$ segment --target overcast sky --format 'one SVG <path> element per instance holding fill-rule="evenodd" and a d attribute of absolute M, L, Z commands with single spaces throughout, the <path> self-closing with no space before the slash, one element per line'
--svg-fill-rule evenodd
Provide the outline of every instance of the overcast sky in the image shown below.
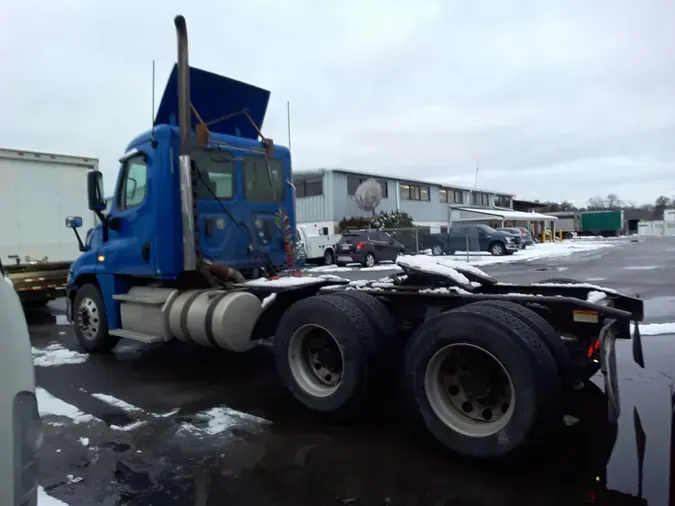
<path fill-rule="evenodd" d="M 625 201 L 651 202 L 659 195 L 675 196 L 675 4 L 672 0 L 460 1 L 380 1 L 252 0 L 233 2 L 27 0 L 5 4 L 1 20 L 0 146 L 98 157 L 106 178 L 106 193 L 112 193 L 118 160 L 130 138 L 151 125 L 151 61 L 156 59 L 158 100 L 176 56 L 173 15 L 183 13 L 188 24 L 192 65 L 267 88 L 272 94 L 263 132 L 286 145 L 286 100 L 291 102 L 293 168 L 338 167 L 472 185 L 479 160 L 478 186 L 543 200 L 570 200 L 583 205 L 589 197 L 615 192 Z"/>

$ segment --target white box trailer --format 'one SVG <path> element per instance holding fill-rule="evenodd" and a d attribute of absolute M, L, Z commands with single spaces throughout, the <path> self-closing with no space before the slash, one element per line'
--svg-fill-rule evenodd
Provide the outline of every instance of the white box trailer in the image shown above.
<path fill-rule="evenodd" d="M 80 216 L 83 220 L 82 230 L 86 232 L 95 225 L 95 215 L 88 209 L 86 181 L 87 170 L 98 169 L 98 160 L 93 158 L 72 156 L 12 149 L 0 149 L 0 259 L 23 302 L 36 302 L 43 303 L 61 296 L 64 292 L 69 266 L 80 254 L 77 241 L 72 230 L 65 227 L 65 217 L 70 216 Z"/>

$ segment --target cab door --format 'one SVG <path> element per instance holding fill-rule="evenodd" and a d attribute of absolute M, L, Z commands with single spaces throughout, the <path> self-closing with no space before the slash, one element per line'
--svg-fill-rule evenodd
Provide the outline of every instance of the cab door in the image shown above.
<path fill-rule="evenodd" d="M 108 240 L 102 245 L 100 252 L 104 259 L 106 270 L 111 273 L 138 276 L 154 276 L 156 267 L 155 257 L 157 253 L 153 248 L 156 228 L 151 195 L 152 182 L 149 176 L 153 161 L 154 152 L 148 144 L 148 151 L 136 153 L 123 161 L 115 195 L 112 202 L 109 217 L 118 222 L 118 230 L 109 229 Z"/>

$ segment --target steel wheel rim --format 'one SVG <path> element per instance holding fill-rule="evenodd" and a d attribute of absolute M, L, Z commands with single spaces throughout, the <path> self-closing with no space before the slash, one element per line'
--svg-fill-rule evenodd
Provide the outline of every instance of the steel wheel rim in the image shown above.
<path fill-rule="evenodd" d="M 100 325 L 100 321 L 98 308 L 95 302 L 89 297 L 84 297 L 79 304 L 77 311 L 77 324 L 81 334 L 86 340 L 94 340 L 97 336 Z"/>
<path fill-rule="evenodd" d="M 367 267 L 371 267 L 374 266 L 375 262 L 374 256 L 372 254 L 368 254 L 366 257 L 366 265 Z"/>
<path fill-rule="evenodd" d="M 342 349 L 333 335 L 322 326 L 313 324 L 305 324 L 294 332 L 289 342 L 287 357 L 291 373 L 298 386 L 306 393 L 315 397 L 327 397 L 335 393 L 342 383 L 344 360 Z"/>
<path fill-rule="evenodd" d="M 482 348 L 468 343 L 455 343 L 443 347 L 434 354 L 428 363 L 425 371 L 424 382 L 426 397 L 433 411 L 441 422 L 454 431 L 468 437 L 478 438 L 491 436 L 504 428 L 513 417 L 515 402 L 515 392 L 511 378 L 502 363 L 493 354 Z M 478 362 L 484 366 L 482 371 L 473 367 L 472 360 L 477 358 L 483 356 Z M 493 381 L 486 381 L 486 376 L 491 377 Z"/>

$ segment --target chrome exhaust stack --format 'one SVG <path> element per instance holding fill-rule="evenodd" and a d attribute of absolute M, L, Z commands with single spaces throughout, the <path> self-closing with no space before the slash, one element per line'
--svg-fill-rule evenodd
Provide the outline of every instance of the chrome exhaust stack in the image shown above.
<path fill-rule="evenodd" d="M 183 236 L 183 271 L 197 271 L 198 255 L 199 247 L 195 230 L 195 209 L 196 199 L 192 174 L 191 151 L 191 111 L 190 88 L 190 71 L 188 57 L 188 41 L 186 21 L 182 15 L 177 15 L 174 20 L 177 38 L 177 78 L 179 133 L 180 139 L 179 166 L 182 226 Z"/>

